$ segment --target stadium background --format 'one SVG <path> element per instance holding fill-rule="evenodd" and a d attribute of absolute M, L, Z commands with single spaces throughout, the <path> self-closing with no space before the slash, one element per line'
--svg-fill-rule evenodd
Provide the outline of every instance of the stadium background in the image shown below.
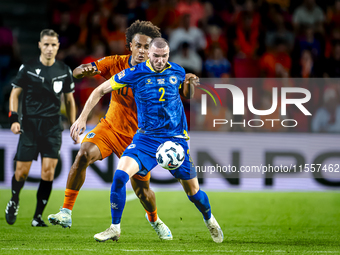
<path fill-rule="evenodd" d="M 8 188 L 13 171 L 13 160 L 18 138 L 9 132 L 8 111 L 8 100 L 11 88 L 10 83 L 22 62 L 39 54 L 37 46 L 40 30 L 49 27 L 59 33 L 60 49 L 57 58 L 63 61 L 73 69 L 83 63 L 88 63 L 107 55 L 128 53 L 125 47 L 125 29 L 136 19 L 149 20 L 161 28 L 162 36 L 169 40 L 171 48 L 171 60 L 180 64 L 189 72 L 195 73 L 201 77 L 220 78 L 232 77 L 239 78 L 259 77 L 272 78 L 320 78 L 324 77 L 339 78 L 340 74 L 340 1 L 247 0 L 216 1 L 143 1 L 133 0 L 123 1 L 89 0 L 69 1 L 65 0 L 53 1 L 32 0 L 28 2 L 23 0 L 3 0 L 0 4 L 0 134 L 0 187 Z M 316 86 L 312 87 L 313 102 L 310 110 L 314 116 L 320 109 L 328 111 L 332 120 L 327 124 L 332 128 L 320 130 L 313 127 L 311 118 L 299 129 L 283 129 L 269 128 L 263 133 L 255 133 L 248 129 L 237 129 L 223 130 L 218 134 L 225 139 L 240 138 L 233 143 L 238 143 L 241 156 L 249 147 L 249 142 L 270 136 L 274 145 L 284 140 L 303 136 L 307 140 L 314 140 L 319 151 L 311 151 L 311 147 L 301 146 L 299 149 L 306 158 L 331 150 L 339 154 L 337 150 L 340 128 L 340 87 L 335 84 L 331 86 Z M 269 184 L 263 179 L 253 179 L 236 185 L 222 178 L 206 178 L 203 183 L 203 188 L 227 190 L 231 188 L 258 190 L 264 189 L 293 190 L 301 189 L 312 190 L 338 189 L 340 184 L 334 180 L 318 181 L 311 175 L 304 178 L 286 179 L 282 178 Z M 109 188 L 117 159 L 111 158 L 90 167 L 84 188 Z M 56 177 L 54 187 L 63 189 L 74 153 L 80 146 L 73 145 L 68 135 L 68 131 L 64 131 L 61 155 L 62 162 L 59 166 L 60 175 Z M 75 96 L 79 114 L 92 90 L 104 80 L 99 77 L 77 80 Z M 180 188 L 166 171 L 160 169 L 154 172 L 154 187 Z M 94 109 L 89 119 L 87 128 L 91 129 L 106 112 L 109 101 L 108 94 Z M 36 186 L 34 178 L 39 177 L 40 163 L 35 161 L 27 186 Z M 259 104 L 265 104 L 272 87 L 264 86 L 258 88 L 262 96 L 258 98 Z M 253 149 L 263 151 L 268 149 L 265 145 L 259 148 L 254 145 Z M 304 10 L 305 6 L 309 6 L 311 11 L 308 15 Z M 183 102 L 189 113 L 189 101 Z M 65 117 L 65 130 L 69 126 Z M 226 154 L 231 155 L 234 151 L 230 149 Z M 191 128 L 195 127 L 197 123 L 191 123 Z M 202 135 L 208 137 L 209 133 Z"/>

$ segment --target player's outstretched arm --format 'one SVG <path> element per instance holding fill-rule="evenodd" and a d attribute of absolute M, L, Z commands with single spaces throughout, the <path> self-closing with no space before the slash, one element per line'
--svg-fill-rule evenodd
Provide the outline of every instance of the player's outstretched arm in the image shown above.
<path fill-rule="evenodd" d="M 86 122 L 89 114 L 94 107 L 99 101 L 102 97 L 104 95 L 108 93 L 113 91 L 109 80 L 107 80 L 95 89 L 91 94 L 87 100 L 83 110 L 78 118 L 73 124 L 70 129 L 70 134 L 75 143 L 78 143 L 79 139 L 79 135 L 83 134 L 86 128 Z"/>
<path fill-rule="evenodd" d="M 9 116 L 11 124 L 11 131 L 15 134 L 21 134 L 20 127 L 21 129 L 20 124 L 18 120 L 18 113 L 17 115 L 19 102 L 19 97 L 22 91 L 22 88 L 18 87 L 14 87 L 16 88 L 13 88 L 10 95 L 9 104 L 9 108 L 10 112 Z"/>
<path fill-rule="evenodd" d="M 92 76 L 102 73 L 99 71 L 94 67 L 93 67 L 91 63 L 87 63 L 89 64 L 83 64 L 79 66 L 73 70 L 73 77 L 80 79 L 84 77 Z"/>
<path fill-rule="evenodd" d="M 199 79 L 195 74 L 189 73 L 185 75 L 185 82 L 184 80 L 181 90 L 180 88 L 180 93 L 184 98 L 189 99 L 193 98 L 194 94 L 194 87 L 200 85 Z"/>

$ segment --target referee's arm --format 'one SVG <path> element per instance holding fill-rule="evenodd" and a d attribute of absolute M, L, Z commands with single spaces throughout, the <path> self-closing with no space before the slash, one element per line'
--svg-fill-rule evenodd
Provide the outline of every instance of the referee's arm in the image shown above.
<path fill-rule="evenodd" d="M 64 96 L 65 104 L 66 108 L 66 112 L 70 123 L 72 126 L 76 119 L 76 108 L 75 101 L 73 95 L 73 93 L 65 93 Z"/>
<path fill-rule="evenodd" d="M 11 92 L 10 96 L 9 105 L 10 115 L 9 113 L 10 120 L 11 120 L 11 116 L 15 114 L 17 115 L 19 103 L 19 97 L 22 91 L 22 88 L 18 87 L 14 87 Z M 20 123 L 17 121 L 11 121 L 11 127 L 11 131 L 15 134 L 20 134 Z"/>

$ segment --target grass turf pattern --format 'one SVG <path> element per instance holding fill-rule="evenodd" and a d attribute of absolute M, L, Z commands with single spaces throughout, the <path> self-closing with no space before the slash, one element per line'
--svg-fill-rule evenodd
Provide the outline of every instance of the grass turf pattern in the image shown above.
<path fill-rule="evenodd" d="M 121 226 L 122 232 L 118 242 L 107 241 L 103 243 L 98 243 L 93 239 L 93 235 L 102 231 L 109 227 L 111 222 L 110 211 L 109 191 L 81 190 L 73 211 L 71 228 L 64 229 L 60 226 L 50 226 L 46 228 L 32 228 L 31 224 L 36 202 L 36 190 L 23 190 L 20 195 L 20 205 L 18 217 L 16 223 L 11 226 L 5 222 L 5 208 L 10 196 L 10 190 L 0 189 L 0 254 L 340 254 L 340 193 L 336 192 L 207 192 L 212 207 L 212 211 L 224 232 L 225 239 L 223 243 L 217 244 L 213 242 L 200 214 L 193 204 L 188 200 L 184 192 L 157 192 L 156 197 L 159 217 L 168 225 L 172 232 L 174 240 L 170 241 L 161 241 L 145 218 L 145 211 L 137 199 L 127 202 L 123 215 Z M 47 224 L 47 216 L 52 213 L 57 213 L 63 202 L 64 191 L 59 190 L 53 190 L 48 204 L 42 217 Z"/>

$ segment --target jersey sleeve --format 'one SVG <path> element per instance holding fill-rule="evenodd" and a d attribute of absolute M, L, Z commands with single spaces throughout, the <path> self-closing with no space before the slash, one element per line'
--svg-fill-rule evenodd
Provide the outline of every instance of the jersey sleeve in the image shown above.
<path fill-rule="evenodd" d="M 110 57 L 105 57 L 93 62 L 91 62 L 92 66 L 96 68 L 97 70 L 101 72 L 100 75 L 106 79 L 110 79 L 111 75 L 110 71 L 110 67 L 112 67 L 117 62 L 115 56 L 108 56 Z"/>
<path fill-rule="evenodd" d="M 184 68 L 180 67 L 179 70 L 179 80 L 180 86 L 179 84 L 179 89 L 181 89 L 183 84 L 184 83 L 186 74 Z"/>
<path fill-rule="evenodd" d="M 63 93 L 73 93 L 75 88 L 75 83 L 74 85 L 73 77 L 71 69 L 67 66 L 67 78 L 66 76 L 65 81 L 63 87 Z"/>
<path fill-rule="evenodd" d="M 139 76 L 140 76 L 138 71 L 135 70 L 135 66 L 131 68 L 125 69 L 119 73 L 118 73 L 110 78 L 110 83 L 113 90 L 118 90 L 118 89 L 126 86 L 132 88 L 137 82 Z"/>
<path fill-rule="evenodd" d="M 26 69 L 24 64 L 23 63 L 20 67 L 18 72 L 15 78 L 14 79 L 11 84 L 14 87 L 18 87 L 25 88 L 26 84 L 27 84 L 27 80 L 28 78 L 26 74 Z"/>

